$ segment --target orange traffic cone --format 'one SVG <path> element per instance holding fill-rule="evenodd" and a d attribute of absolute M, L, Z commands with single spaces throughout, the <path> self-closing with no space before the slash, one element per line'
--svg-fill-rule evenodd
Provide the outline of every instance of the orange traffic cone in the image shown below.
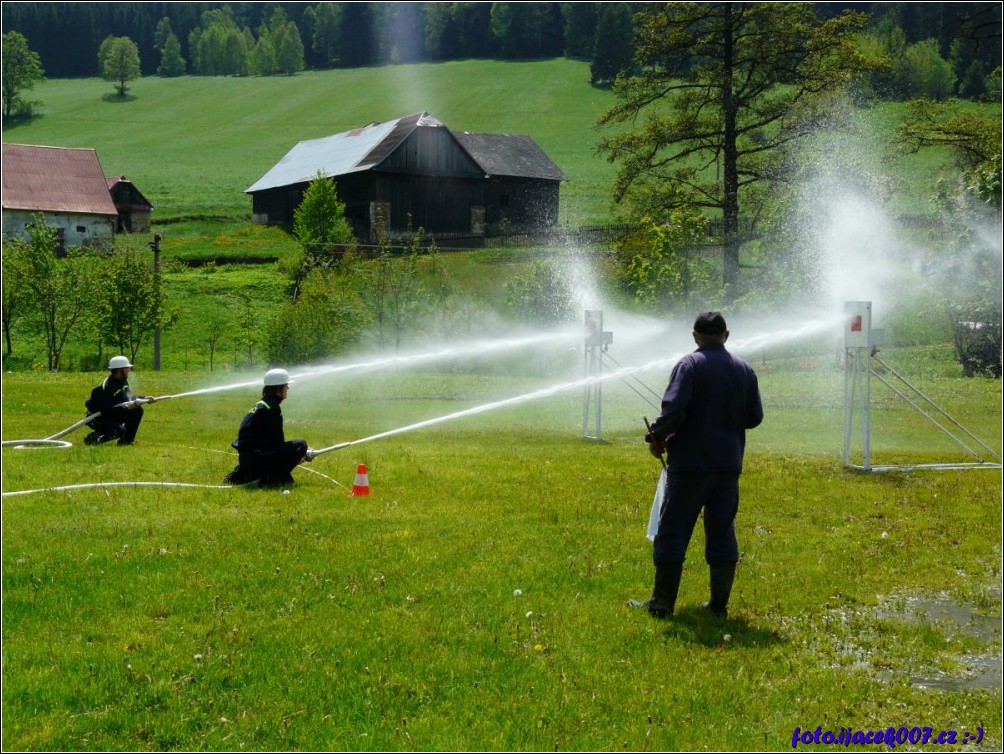
<path fill-rule="evenodd" d="M 368 496 L 370 492 L 367 469 L 366 464 L 359 464 L 357 470 L 352 493 L 352 496 Z"/>

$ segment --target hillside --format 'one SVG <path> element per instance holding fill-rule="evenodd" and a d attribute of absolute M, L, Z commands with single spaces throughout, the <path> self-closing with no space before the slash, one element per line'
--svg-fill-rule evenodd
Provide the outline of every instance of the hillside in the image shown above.
<path fill-rule="evenodd" d="M 561 58 L 536 62 L 471 61 L 309 72 L 286 78 L 148 77 L 132 83 L 128 99 L 119 102 L 110 83 L 98 79 L 54 80 L 38 85 L 32 95 L 42 103 L 33 122 L 4 127 L 3 138 L 7 142 L 96 148 L 106 174 L 126 174 L 155 205 L 154 223 L 167 223 L 184 218 L 248 219 L 251 200 L 242 192 L 270 168 L 298 141 L 316 138 L 425 110 L 456 130 L 497 133 L 526 133 L 533 137 L 570 178 L 562 188 L 561 223 L 575 225 L 607 222 L 609 183 L 615 170 L 594 152 L 597 115 L 613 101 L 611 93 L 590 86 L 588 64 Z"/>

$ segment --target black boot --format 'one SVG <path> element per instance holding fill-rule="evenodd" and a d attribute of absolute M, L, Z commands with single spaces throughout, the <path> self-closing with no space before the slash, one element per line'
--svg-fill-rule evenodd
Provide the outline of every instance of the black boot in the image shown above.
<path fill-rule="evenodd" d="M 682 574 L 683 562 L 656 565 L 655 583 L 652 597 L 642 604 L 654 618 L 667 618 L 673 615 Z"/>
<path fill-rule="evenodd" d="M 711 598 L 709 602 L 705 604 L 705 608 L 717 615 L 727 618 L 728 614 L 727 608 L 733 584 L 737 564 L 733 562 L 717 562 L 709 564 L 710 574 L 710 584 Z"/>

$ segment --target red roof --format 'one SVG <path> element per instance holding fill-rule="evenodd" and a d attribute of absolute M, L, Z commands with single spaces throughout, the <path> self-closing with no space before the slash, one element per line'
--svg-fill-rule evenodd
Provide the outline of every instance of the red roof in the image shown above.
<path fill-rule="evenodd" d="M 2 207 L 8 210 L 72 213 L 117 216 L 118 212 L 111 198 L 106 180 L 95 150 L 90 149 L 38 146 L 3 143 L 2 148 Z"/>

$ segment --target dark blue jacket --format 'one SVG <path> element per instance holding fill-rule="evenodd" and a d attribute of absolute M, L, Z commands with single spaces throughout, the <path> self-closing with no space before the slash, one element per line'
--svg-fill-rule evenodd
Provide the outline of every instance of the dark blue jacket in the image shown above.
<path fill-rule="evenodd" d="M 763 410 L 756 374 L 746 362 L 728 352 L 722 345 L 706 345 L 685 356 L 673 369 L 663 398 L 661 415 L 653 424 L 648 438 L 663 442 L 667 437 L 668 467 L 671 472 L 741 472 L 745 445 L 745 431 L 759 425 L 763 419 Z"/>
<path fill-rule="evenodd" d="M 280 406 L 281 400 L 275 396 L 267 396 L 260 399 L 244 418 L 240 425 L 237 438 L 231 445 L 241 453 L 260 451 L 271 451 L 282 445 L 285 441 L 282 416 Z"/>
<path fill-rule="evenodd" d="M 92 392 L 90 398 L 85 401 L 85 407 L 89 413 L 100 412 L 104 421 L 122 420 L 118 417 L 124 417 L 130 409 L 120 405 L 131 401 L 135 398 L 127 381 L 118 379 L 109 374 Z"/>

